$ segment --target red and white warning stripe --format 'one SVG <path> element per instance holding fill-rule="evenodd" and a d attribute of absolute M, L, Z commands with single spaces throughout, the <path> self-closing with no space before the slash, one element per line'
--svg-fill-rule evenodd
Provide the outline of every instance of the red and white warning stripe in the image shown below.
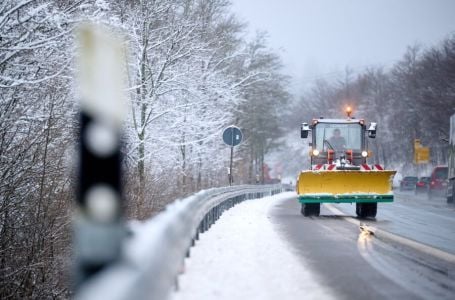
<path fill-rule="evenodd" d="M 361 170 L 384 170 L 384 169 L 381 165 L 377 164 L 371 165 L 371 166 L 366 164 L 362 164 L 361 166 Z"/>
<path fill-rule="evenodd" d="M 323 165 L 324 164 L 316 164 L 318 165 L 314 165 L 312 166 L 312 170 L 320 170 Z"/>
<path fill-rule="evenodd" d="M 312 166 L 312 170 L 329 170 L 331 171 L 336 169 L 336 164 L 317 164 Z"/>
<path fill-rule="evenodd" d="M 312 166 L 312 170 L 317 170 L 315 171 L 321 170 L 325 170 L 332 171 L 336 170 L 336 164 L 317 164 Z M 376 164 L 370 165 L 366 164 L 361 164 L 360 166 L 360 170 L 365 171 L 380 171 L 385 169 L 381 166 L 382 165 Z"/>

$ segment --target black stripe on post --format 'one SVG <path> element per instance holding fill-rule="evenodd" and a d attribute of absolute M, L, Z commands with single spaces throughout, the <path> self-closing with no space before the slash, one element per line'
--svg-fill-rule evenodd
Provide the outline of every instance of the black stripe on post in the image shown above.
<path fill-rule="evenodd" d="M 115 130 L 111 132 L 116 143 L 115 148 L 105 154 L 95 151 L 93 146 L 90 146 L 92 131 L 94 127 L 99 126 L 107 127 L 98 122 L 84 112 L 81 112 L 80 153 L 79 185 L 78 194 L 78 201 L 80 206 L 86 209 L 87 205 L 87 194 L 91 188 L 101 185 L 105 185 L 111 188 L 118 195 L 119 201 L 121 198 L 121 167 L 120 138 Z M 121 216 L 121 212 L 119 208 L 113 220 L 119 220 Z M 121 203 L 117 203 L 120 207 Z M 105 128 L 109 130 L 111 128 Z M 87 211 L 86 213 L 91 213 Z"/>
<path fill-rule="evenodd" d="M 82 111 L 81 116 L 80 138 L 79 179 L 77 195 L 77 200 L 79 207 L 79 214 L 75 226 L 76 275 L 76 289 L 91 277 L 98 272 L 119 259 L 121 252 L 121 246 L 125 231 L 122 220 L 121 158 L 120 145 L 120 134 L 115 126 L 111 126 L 101 119 L 97 119 Z"/>

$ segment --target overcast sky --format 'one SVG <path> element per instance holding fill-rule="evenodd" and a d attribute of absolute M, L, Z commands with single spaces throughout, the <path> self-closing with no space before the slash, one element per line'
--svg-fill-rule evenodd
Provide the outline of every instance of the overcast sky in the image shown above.
<path fill-rule="evenodd" d="M 295 82 L 308 81 L 316 77 L 332 78 L 348 66 L 357 71 L 371 65 L 389 66 L 402 57 L 408 45 L 419 43 L 425 46 L 434 45 L 455 31 L 455 0 L 232 0 L 233 9 L 240 19 L 249 23 L 250 32 L 254 33 L 257 30 L 266 30 L 269 34 L 270 45 L 279 51 L 286 66 L 286 71 L 295 78 Z"/>

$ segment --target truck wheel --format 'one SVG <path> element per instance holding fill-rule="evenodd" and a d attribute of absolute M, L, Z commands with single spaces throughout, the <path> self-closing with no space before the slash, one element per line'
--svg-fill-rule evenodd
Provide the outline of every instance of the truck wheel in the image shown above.
<path fill-rule="evenodd" d="M 315 216 L 319 216 L 320 214 L 320 203 L 318 203 L 314 204 L 314 206 L 313 211 Z"/>
<path fill-rule="evenodd" d="M 359 218 L 365 218 L 365 209 L 363 208 L 363 204 L 361 203 L 357 203 L 356 206 L 356 213 Z"/>
<path fill-rule="evenodd" d="M 377 213 L 377 203 L 369 203 L 369 213 L 368 217 L 375 218 Z"/>
<path fill-rule="evenodd" d="M 359 218 L 373 218 L 376 216 L 377 212 L 377 203 L 357 203 L 356 206 L 356 213 Z"/>
<path fill-rule="evenodd" d="M 308 216 L 319 216 L 320 214 L 320 203 L 308 203 L 306 204 L 302 204 L 301 211 L 302 214 L 307 217 Z"/>
<path fill-rule="evenodd" d="M 447 203 L 454 203 L 455 197 L 455 181 L 451 182 L 449 180 L 449 185 L 452 184 L 451 188 L 450 190 L 449 187 L 448 186 L 447 193 Z M 450 191 L 450 193 L 449 194 L 449 189 Z"/>

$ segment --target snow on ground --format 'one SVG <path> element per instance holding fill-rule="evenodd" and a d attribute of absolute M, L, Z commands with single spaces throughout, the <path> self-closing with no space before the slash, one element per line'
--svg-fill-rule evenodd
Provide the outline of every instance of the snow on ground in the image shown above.
<path fill-rule="evenodd" d="M 218 221 L 205 233 L 200 235 L 200 239 L 191 250 L 191 257 L 185 261 L 185 273 L 179 277 L 180 290 L 172 294 L 172 300 L 196 299 L 200 300 L 209 299 L 303 299 L 329 299 L 333 298 L 325 288 L 317 282 L 314 275 L 306 268 L 304 260 L 295 256 L 281 237 L 269 219 L 268 212 L 271 207 L 290 197 L 295 197 L 295 193 L 289 192 L 241 203 L 224 213 Z"/>

